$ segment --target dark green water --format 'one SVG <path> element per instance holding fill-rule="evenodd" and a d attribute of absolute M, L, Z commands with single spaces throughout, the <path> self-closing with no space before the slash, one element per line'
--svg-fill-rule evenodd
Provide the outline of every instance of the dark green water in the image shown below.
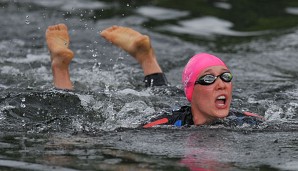
<path fill-rule="evenodd" d="M 172 170 L 212 170 L 216 171 L 253 170 L 298 170 L 297 118 L 298 104 L 297 74 L 298 60 L 297 56 L 298 40 L 298 1 L 282 0 L 243 0 L 209 1 L 205 0 L 176 2 L 165 0 L 154 1 L 78 0 L 73 1 L 61 0 L 0 0 L 0 131 L 0 170 Z M 197 52 L 209 52 L 220 56 L 227 64 L 235 75 L 232 108 L 239 110 L 248 110 L 264 116 L 268 122 L 257 128 L 243 127 L 229 128 L 221 126 L 213 127 L 208 126 L 184 128 L 171 128 L 137 129 L 138 124 L 160 111 L 172 109 L 187 103 L 181 88 L 181 71 L 188 59 Z M 98 32 L 112 25 L 119 25 L 131 27 L 150 36 L 161 66 L 172 86 L 165 88 L 144 88 L 141 68 L 130 56 L 99 37 Z M 76 55 L 70 67 L 71 78 L 76 88 L 75 92 L 61 92 L 53 90 L 49 53 L 46 47 L 44 35 L 47 26 L 63 22 L 69 26 L 71 39 L 71 47 Z"/>

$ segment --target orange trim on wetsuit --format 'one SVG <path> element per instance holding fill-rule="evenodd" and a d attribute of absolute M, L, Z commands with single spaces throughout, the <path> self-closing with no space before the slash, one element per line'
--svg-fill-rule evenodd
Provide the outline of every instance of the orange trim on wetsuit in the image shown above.
<path fill-rule="evenodd" d="M 257 114 L 245 111 L 246 112 L 243 112 L 244 115 L 249 116 L 250 116 L 262 119 L 262 120 L 266 120 L 265 119 L 264 117 Z"/>
<path fill-rule="evenodd" d="M 147 128 L 152 127 L 158 125 L 165 124 L 163 123 L 168 123 L 169 119 L 168 121 L 168 118 L 163 118 L 158 120 L 157 120 L 153 122 L 147 124 L 143 126 L 143 128 Z"/>

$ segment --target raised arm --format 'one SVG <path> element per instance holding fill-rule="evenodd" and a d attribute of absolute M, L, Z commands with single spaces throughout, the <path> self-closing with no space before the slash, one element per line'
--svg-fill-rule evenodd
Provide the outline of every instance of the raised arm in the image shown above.
<path fill-rule="evenodd" d="M 163 73 L 161 68 L 158 63 L 155 55 L 154 50 L 151 45 L 150 39 L 149 37 L 138 32 L 130 28 L 118 26 L 113 26 L 101 31 L 100 35 L 108 41 L 115 45 L 124 50 L 136 59 L 141 66 L 143 70 L 145 77 L 144 83 L 148 86 L 153 86 L 166 85 L 167 83 L 166 79 Z"/>
<path fill-rule="evenodd" d="M 70 90 L 74 88 L 70 79 L 69 69 L 69 65 L 71 61 L 74 56 L 74 54 L 69 48 L 69 43 L 70 43 L 67 26 L 63 24 L 59 24 L 57 25 L 49 26 L 47 30 L 46 31 L 46 41 L 50 52 L 51 60 L 51 64 L 53 76 L 54 86 L 59 89 L 68 89 Z"/>
<path fill-rule="evenodd" d="M 149 37 L 145 35 L 143 35 L 136 31 L 130 28 L 118 26 L 113 26 L 103 30 L 100 34 L 101 36 L 113 44 L 126 51 L 138 61 L 142 68 L 145 76 L 148 75 L 155 73 L 162 73 L 162 71 L 156 59 L 156 57 L 153 49 L 151 45 Z"/>

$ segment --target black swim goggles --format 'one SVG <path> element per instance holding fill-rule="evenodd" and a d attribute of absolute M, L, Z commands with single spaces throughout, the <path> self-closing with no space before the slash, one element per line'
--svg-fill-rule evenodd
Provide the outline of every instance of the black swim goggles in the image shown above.
<path fill-rule="evenodd" d="M 196 86 L 196 84 L 205 85 L 209 85 L 213 84 L 216 80 L 218 78 L 219 78 L 223 81 L 228 83 L 229 81 L 230 83 L 233 77 L 231 73 L 229 72 L 225 72 L 217 76 L 211 75 L 213 74 L 208 74 L 200 77 L 195 83 Z"/>

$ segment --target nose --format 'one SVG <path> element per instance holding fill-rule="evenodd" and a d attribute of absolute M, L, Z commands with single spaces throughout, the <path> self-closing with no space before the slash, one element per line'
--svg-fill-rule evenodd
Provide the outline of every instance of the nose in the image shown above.
<path fill-rule="evenodd" d="M 227 85 L 227 83 L 222 80 L 219 78 L 218 78 L 215 83 L 216 85 L 216 89 L 225 89 Z"/>

